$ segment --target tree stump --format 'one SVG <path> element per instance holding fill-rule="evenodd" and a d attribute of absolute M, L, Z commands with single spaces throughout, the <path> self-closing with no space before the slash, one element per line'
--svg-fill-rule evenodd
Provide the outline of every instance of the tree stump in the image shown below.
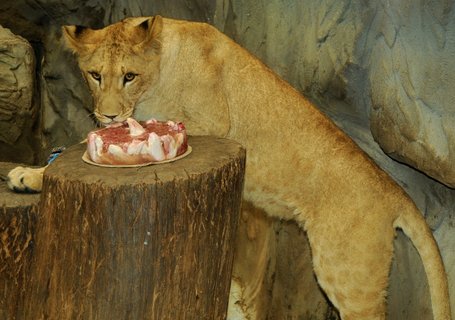
<path fill-rule="evenodd" d="M 30 261 L 32 256 L 34 230 L 37 217 L 39 199 L 39 195 L 34 195 L 18 194 L 14 193 L 7 188 L 6 181 L 0 184 L 0 319 L 15 319 L 18 308 L 18 304 L 24 293 L 24 286 L 25 280 L 29 272 Z M 11 170 L 18 164 L 0 162 L 0 175 L 6 175 Z"/>
<path fill-rule="evenodd" d="M 81 159 L 86 144 L 69 148 L 46 170 L 40 208 L 41 215 L 36 227 L 36 249 L 20 318 L 28 319 L 224 319 L 227 311 L 236 228 L 239 216 L 245 164 L 245 151 L 237 142 L 211 137 L 190 137 L 189 142 L 194 151 L 187 157 L 172 163 L 136 168 L 103 168 L 83 163 Z"/>

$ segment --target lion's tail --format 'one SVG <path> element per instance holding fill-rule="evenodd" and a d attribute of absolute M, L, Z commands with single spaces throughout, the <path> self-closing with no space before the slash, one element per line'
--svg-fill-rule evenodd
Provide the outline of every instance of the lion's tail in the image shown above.
<path fill-rule="evenodd" d="M 433 316 L 435 320 L 450 320 L 451 316 L 450 303 L 447 277 L 440 253 L 436 242 L 431 231 L 423 217 L 411 200 L 407 210 L 403 211 L 399 217 L 395 222 L 395 226 L 402 229 L 405 234 L 409 237 L 417 250 L 420 256 L 427 276 L 433 312 Z"/>

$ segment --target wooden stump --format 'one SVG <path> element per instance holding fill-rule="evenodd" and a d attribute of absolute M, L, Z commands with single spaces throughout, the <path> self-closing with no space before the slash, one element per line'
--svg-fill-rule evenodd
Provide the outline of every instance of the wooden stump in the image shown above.
<path fill-rule="evenodd" d="M 34 227 L 36 222 L 39 199 L 39 195 L 32 195 L 18 194 L 14 193 L 7 188 L 5 181 L 0 184 L 0 319 L 15 319 L 18 307 L 18 303 L 21 299 L 24 292 L 24 283 L 29 271 L 30 260 L 32 256 Z M 18 164 L 0 162 L 0 175 L 6 175 L 11 170 Z"/>
<path fill-rule="evenodd" d="M 23 302 L 20 319 L 225 319 L 228 302 L 235 236 L 239 214 L 244 173 L 245 151 L 239 144 L 228 140 L 209 137 L 191 137 L 189 141 L 194 150 L 188 157 L 172 163 L 138 168 L 102 168 L 86 164 L 80 160 L 86 145 L 74 146 L 66 151 L 46 170 L 40 208 L 41 216 L 36 229 L 36 249 L 29 281 L 26 288 L 28 293 Z"/>

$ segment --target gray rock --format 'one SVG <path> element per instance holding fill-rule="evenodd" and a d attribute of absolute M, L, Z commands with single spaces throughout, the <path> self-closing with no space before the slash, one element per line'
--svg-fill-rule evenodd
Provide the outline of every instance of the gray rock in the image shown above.
<path fill-rule="evenodd" d="M 33 161 L 33 135 L 32 126 L 37 114 L 37 108 L 33 101 L 34 92 L 35 62 L 33 50 L 29 43 L 24 38 L 15 35 L 9 30 L 0 26 L 0 140 L 0 160 L 7 161 L 22 161 L 29 162 Z"/>
<path fill-rule="evenodd" d="M 92 100 L 80 71 L 71 53 L 62 46 L 61 35 L 60 28 L 54 27 L 49 29 L 49 33 L 44 40 L 43 53 L 43 58 L 41 64 L 41 76 L 40 80 L 41 101 L 41 105 L 43 117 L 42 122 L 42 129 L 44 142 L 47 150 L 57 146 L 68 146 L 76 144 L 82 141 L 86 137 L 87 133 L 95 127 L 94 121 L 91 116 L 92 112 Z"/>
<path fill-rule="evenodd" d="M 403 0 L 392 4 L 388 1 L 382 1 L 376 8 L 368 36 L 368 46 L 371 51 L 367 60 L 369 67 L 369 80 L 371 91 L 371 129 L 374 136 L 386 153 L 398 160 L 406 163 L 424 172 L 430 176 L 451 187 L 455 187 L 455 140 L 454 113 L 455 97 L 453 90 L 455 83 L 454 63 L 455 59 L 455 12 L 450 2 L 444 1 L 417 2 L 409 0 Z"/>

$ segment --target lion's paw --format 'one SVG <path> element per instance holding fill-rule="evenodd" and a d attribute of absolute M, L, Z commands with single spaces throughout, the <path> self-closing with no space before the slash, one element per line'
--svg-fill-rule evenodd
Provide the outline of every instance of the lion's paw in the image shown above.
<path fill-rule="evenodd" d="M 8 187 L 12 190 L 19 193 L 37 193 L 41 191 L 42 187 L 42 183 L 43 177 L 44 167 L 40 168 L 29 168 L 20 166 L 13 169 L 8 173 L 7 180 Z"/>

